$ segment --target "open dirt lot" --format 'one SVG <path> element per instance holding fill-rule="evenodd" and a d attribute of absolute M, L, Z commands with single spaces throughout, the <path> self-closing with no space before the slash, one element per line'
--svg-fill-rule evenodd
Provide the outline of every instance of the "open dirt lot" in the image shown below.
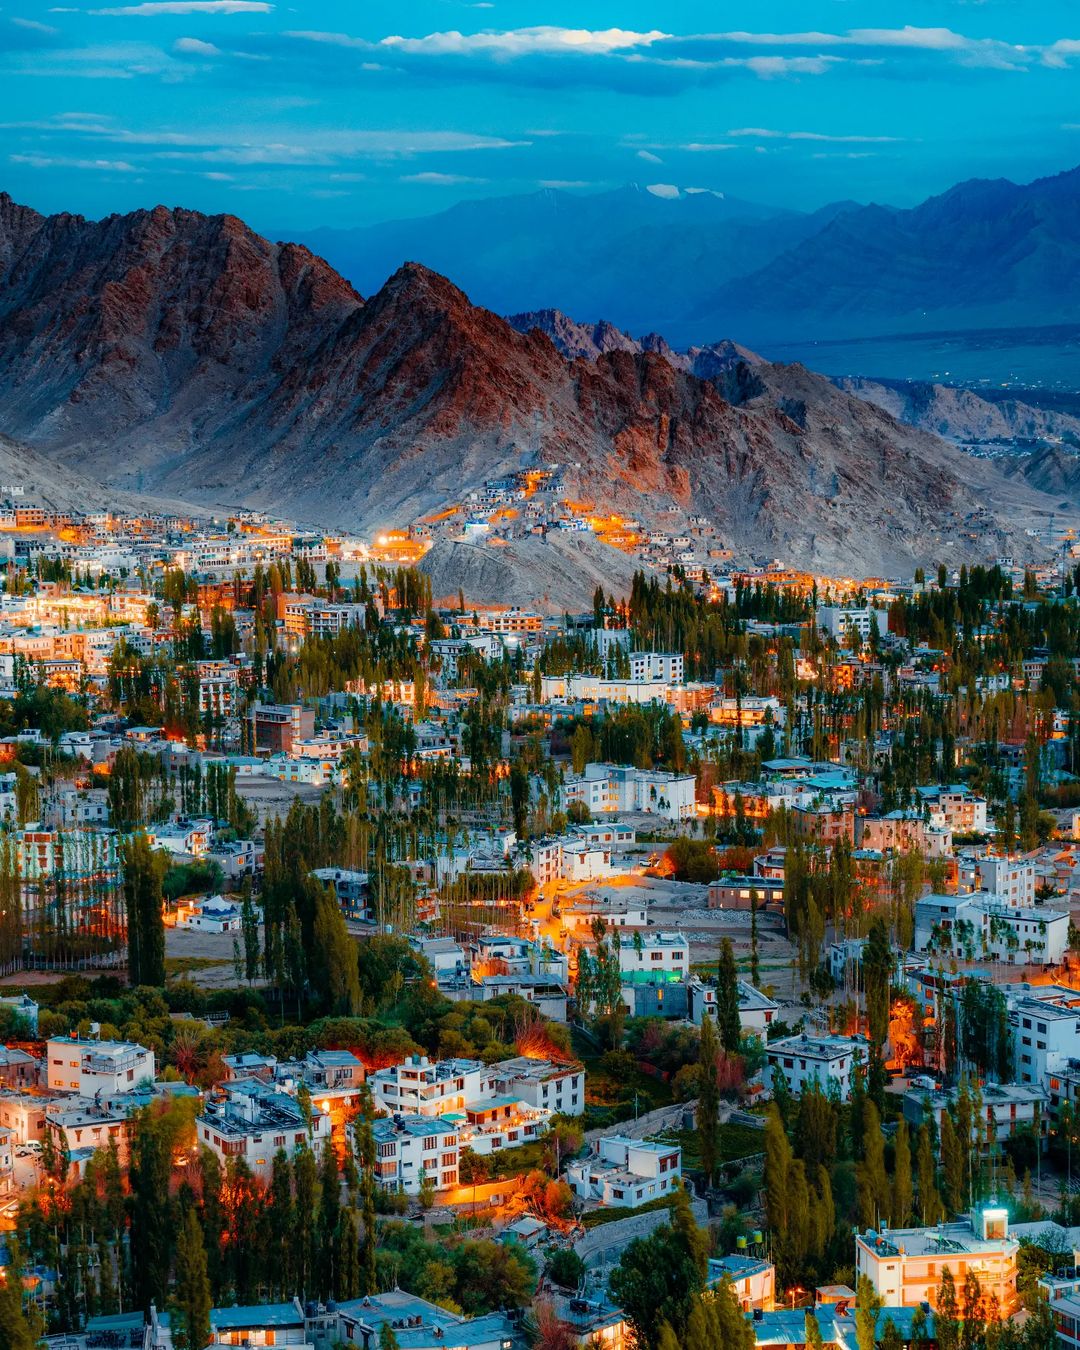
<path fill-rule="evenodd" d="M 267 820 L 276 816 L 285 817 L 294 799 L 307 803 L 318 802 L 325 789 L 309 785 L 285 783 L 271 777 L 237 777 L 236 790 L 239 797 L 257 813 L 260 825 L 264 826 Z"/>

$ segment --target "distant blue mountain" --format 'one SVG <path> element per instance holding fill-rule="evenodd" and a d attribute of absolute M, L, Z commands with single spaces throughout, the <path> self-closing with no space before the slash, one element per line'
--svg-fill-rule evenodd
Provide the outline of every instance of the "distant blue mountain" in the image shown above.
<path fill-rule="evenodd" d="M 288 237 L 311 247 L 366 295 L 406 260 L 417 260 L 450 277 L 477 303 L 502 313 L 538 310 L 554 306 L 578 316 L 606 320 L 637 334 L 681 325 L 700 303 L 701 296 L 759 268 L 816 233 L 853 203 L 840 203 L 810 214 L 774 208 L 709 192 L 657 193 L 657 188 L 630 186 L 592 195 L 552 189 L 525 195 L 462 202 L 437 215 L 348 230 L 322 229 Z M 718 333 L 701 333 L 702 340 L 713 340 Z"/>
<path fill-rule="evenodd" d="M 677 347 L 729 336 L 767 353 L 808 342 L 1075 322 L 1080 309 L 1080 174 L 1080 168 L 1021 186 L 1005 180 L 971 180 L 909 209 L 839 201 L 812 213 L 782 210 L 711 193 L 690 193 L 631 186 L 595 195 L 560 191 L 465 202 L 437 215 L 352 230 L 318 230 L 300 238 L 366 293 L 405 259 L 418 260 L 452 277 L 477 302 L 504 314 L 556 307 L 584 321 L 606 320 L 636 335 L 659 330 Z"/>

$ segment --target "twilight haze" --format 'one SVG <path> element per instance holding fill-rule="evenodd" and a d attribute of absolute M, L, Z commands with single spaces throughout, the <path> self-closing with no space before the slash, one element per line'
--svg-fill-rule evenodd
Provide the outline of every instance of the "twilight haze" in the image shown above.
<path fill-rule="evenodd" d="M 911 205 L 965 177 L 1003 177 L 1022 182 L 1072 166 L 1080 156 L 1075 70 L 1080 58 L 1080 22 L 1067 0 L 1029 5 L 918 0 L 903 7 L 866 0 L 762 0 L 748 11 L 690 0 L 673 7 L 626 0 L 455 3 L 451 0 L 285 3 L 256 0 L 151 0 L 49 7 L 34 0 L 15 0 L 0 11 L 0 67 L 5 81 L 4 186 L 17 199 L 44 211 L 74 210 L 94 217 L 160 202 L 239 214 L 267 231 L 359 224 L 438 211 L 463 198 L 526 193 L 551 184 L 601 190 L 629 182 L 706 188 L 804 210 L 841 198 Z"/>

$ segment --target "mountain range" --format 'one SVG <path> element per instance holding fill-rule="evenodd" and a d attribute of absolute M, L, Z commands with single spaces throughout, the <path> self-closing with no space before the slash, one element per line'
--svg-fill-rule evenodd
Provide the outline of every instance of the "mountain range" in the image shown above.
<path fill-rule="evenodd" d="M 110 489 L 139 490 L 214 506 L 245 504 L 325 526 L 364 531 L 407 522 L 457 501 L 488 479 L 530 465 L 561 465 L 566 496 L 670 528 L 703 514 L 739 552 L 864 574 L 947 557 L 1031 551 L 1022 531 L 1055 503 L 1023 484 L 1007 484 L 997 470 L 801 367 L 769 364 L 726 342 L 679 357 L 658 340 L 622 343 L 606 330 L 579 330 L 563 319 L 560 349 L 550 335 L 560 318 L 549 314 L 512 323 L 472 303 L 456 285 L 419 263 L 403 264 L 367 299 L 304 245 L 268 242 L 236 218 L 161 207 L 92 222 L 73 215 L 42 216 L 0 195 L 0 432 L 31 446 L 35 457 Z M 536 542 L 528 539 L 518 552 L 536 585 Z M 443 546 L 433 559 L 448 579 L 457 564 Z"/>
<path fill-rule="evenodd" d="M 434 216 L 350 230 L 315 232 L 301 238 L 362 289 L 374 285 L 406 257 L 414 257 L 454 277 L 477 301 L 504 313 L 533 310 L 556 302 L 563 311 L 596 321 L 602 317 L 634 333 L 661 331 L 676 346 L 706 342 L 725 332 L 763 349 L 779 344 L 946 330 L 1075 324 L 1080 296 L 1080 168 L 1022 185 L 1003 180 L 966 181 L 909 209 L 841 201 L 808 213 L 766 207 L 713 194 L 631 187 L 595 194 L 550 190 L 523 196 L 463 202 Z"/>

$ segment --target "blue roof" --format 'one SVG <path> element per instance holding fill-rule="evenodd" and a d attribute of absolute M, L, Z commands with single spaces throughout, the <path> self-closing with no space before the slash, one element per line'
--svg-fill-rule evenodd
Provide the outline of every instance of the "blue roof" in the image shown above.
<path fill-rule="evenodd" d="M 220 1330 L 293 1325 L 304 1325 L 304 1314 L 293 1302 L 286 1303 L 228 1307 L 211 1310 L 210 1319 L 212 1328 Z"/>

